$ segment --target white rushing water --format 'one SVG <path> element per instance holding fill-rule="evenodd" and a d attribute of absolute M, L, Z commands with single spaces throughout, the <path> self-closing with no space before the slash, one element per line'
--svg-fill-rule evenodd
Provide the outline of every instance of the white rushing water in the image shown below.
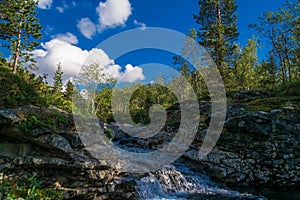
<path fill-rule="evenodd" d="M 255 196 L 251 194 L 245 193 L 240 193 L 236 191 L 231 190 L 225 187 L 221 187 L 204 174 L 196 173 L 184 166 L 177 166 L 171 165 L 152 173 L 150 173 L 140 179 L 136 180 L 138 193 L 141 199 L 152 200 L 166 200 L 177 199 L 175 200 L 206 199 L 222 200 L 229 199 L 255 199 L 264 200 L 267 198 Z"/>

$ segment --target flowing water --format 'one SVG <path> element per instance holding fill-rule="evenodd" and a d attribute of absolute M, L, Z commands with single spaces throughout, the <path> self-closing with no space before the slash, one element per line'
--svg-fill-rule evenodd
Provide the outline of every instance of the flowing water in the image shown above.
<path fill-rule="evenodd" d="M 261 188 L 243 188 L 239 187 L 235 189 L 230 189 L 219 184 L 211 180 L 204 172 L 194 169 L 195 164 L 187 163 L 187 160 L 180 160 L 155 172 L 149 173 L 142 177 L 135 179 L 137 187 L 137 190 L 141 200 L 208 200 L 238 200 L 236 199 L 247 200 L 253 199 L 258 200 L 279 200 L 283 199 L 290 200 L 296 200 L 300 199 L 300 190 L 284 190 Z M 135 143 L 130 141 L 130 137 L 129 140 L 122 143 L 119 140 L 114 143 L 127 151 L 138 152 L 147 152 L 151 149 L 137 148 Z"/>
<path fill-rule="evenodd" d="M 204 200 L 214 200 L 255 199 L 265 200 L 266 198 L 262 196 L 257 196 L 252 194 L 246 193 L 242 193 L 220 186 L 216 183 L 211 180 L 203 173 L 194 172 L 185 166 L 171 165 L 163 168 L 153 173 L 150 173 L 140 179 L 136 180 L 137 184 L 137 189 L 141 199 L 154 200 L 168 200 L 172 199 L 181 200 L 191 200 L 195 199 Z"/>

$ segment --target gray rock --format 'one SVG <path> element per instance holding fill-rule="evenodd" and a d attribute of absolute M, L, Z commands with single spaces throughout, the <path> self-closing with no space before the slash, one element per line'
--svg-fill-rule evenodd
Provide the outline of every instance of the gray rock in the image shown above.
<path fill-rule="evenodd" d="M 119 140 L 130 137 L 130 136 L 121 130 L 119 128 L 117 124 L 115 123 L 112 123 L 105 125 L 105 128 L 109 128 L 108 129 L 112 130 L 114 137 L 113 139 L 115 140 Z"/>
<path fill-rule="evenodd" d="M 72 116 L 54 107 L 47 109 L 43 109 L 31 106 L 27 106 L 11 110 L 0 110 L 0 172 L 5 171 L 5 176 L 1 180 L 12 178 L 17 182 L 24 181 L 22 177 L 35 175 L 38 179 L 42 181 L 41 185 L 47 187 L 50 185 L 55 185 L 57 189 L 64 191 L 65 199 L 107 199 L 115 196 L 121 199 L 127 198 L 132 199 L 137 195 L 135 192 L 135 185 L 122 178 L 127 174 L 123 174 L 107 165 L 106 161 L 99 161 L 92 156 L 84 147 L 78 134 L 72 130 L 68 130 L 68 124 L 62 124 L 62 121 L 72 121 Z M 34 116 L 39 120 L 50 116 L 55 116 L 50 123 L 55 124 L 56 130 L 48 126 L 35 125 L 33 130 L 24 132 L 16 128 L 23 119 L 23 117 Z M 119 180 L 117 183 L 113 180 Z M 102 190 L 97 188 L 106 188 Z M 54 118 L 58 115 L 58 119 Z M 88 119 L 85 121 L 92 121 Z"/>
<path fill-rule="evenodd" d="M 0 157 L 13 158 L 20 156 L 22 156 L 24 157 L 30 154 L 31 150 L 31 146 L 29 144 L 25 144 L 7 143 L 0 143 Z"/>
<path fill-rule="evenodd" d="M 59 135 L 53 134 L 49 135 L 44 135 L 39 137 L 34 140 L 39 143 L 41 144 L 39 145 L 48 146 L 52 148 L 56 148 L 67 152 L 71 152 L 72 150 L 72 149 L 68 141 L 63 137 Z"/>
<path fill-rule="evenodd" d="M 271 110 L 272 115 L 273 114 L 277 114 L 282 112 L 282 110 L 280 109 L 273 109 L 275 110 Z"/>
<path fill-rule="evenodd" d="M 255 112 L 247 112 L 243 111 L 245 112 L 241 115 L 239 113 L 231 112 L 227 117 L 224 127 L 230 130 L 238 131 L 243 132 L 253 133 L 257 134 L 268 135 L 272 134 L 273 130 L 272 129 L 272 118 L 271 114 L 257 111 Z"/>
<path fill-rule="evenodd" d="M 18 122 L 19 120 L 18 116 L 16 114 L 9 110 L 0 110 L 0 123 L 3 124 L 7 123 Z"/>
<path fill-rule="evenodd" d="M 217 144 L 211 152 L 203 159 L 199 153 L 203 140 L 207 131 L 205 130 L 199 131 L 194 142 L 184 156 L 195 161 L 200 165 L 206 168 L 211 177 L 225 183 L 241 185 L 246 185 L 283 186 L 290 186 L 299 184 L 300 174 L 299 176 L 300 138 L 299 132 L 300 116 L 299 118 L 300 110 L 292 109 L 275 110 L 269 113 L 257 111 L 246 111 L 242 105 L 233 106 L 229 108 L 223 132 Z"/>
<path fill-rule="evenodd" d="M 268 96 L 268 93 L 264 91 L 256 90 L 243 90 L 241 91 L 240 91 L 231 95 L 232 98 L 236 100 L 241 100 L 245 102 L 252 100 L 254 100 L 258 98 L 264 98 Z"/>

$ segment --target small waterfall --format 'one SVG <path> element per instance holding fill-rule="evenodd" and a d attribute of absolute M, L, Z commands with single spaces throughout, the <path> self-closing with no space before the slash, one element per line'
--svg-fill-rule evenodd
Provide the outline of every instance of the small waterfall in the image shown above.
<path fill-rule="evenodd" d="M 177 166 L 171 165 L 163 168 L 153 173 L 149 173 L 145 176 L 137 180 L 136 179 L 138 193 L 141 199 L 166 200 L 174 199 L 178 200 L 193 199 L 211 199 L 215 200 L 236 199 L 258 199 L 263 200 L 266 198 L 244 193 L 240 193 L 218 185 L 212 181 L 204 174 L 197 173 L 192 171 L 184 166 Z"/>

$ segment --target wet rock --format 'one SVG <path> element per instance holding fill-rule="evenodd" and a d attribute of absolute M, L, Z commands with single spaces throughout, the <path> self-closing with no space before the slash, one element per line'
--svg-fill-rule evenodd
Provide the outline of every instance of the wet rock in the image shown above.
<path fill-rule="evenodd" d="M 119 126 L 115 123 L 112 123 L 108 124 L 104 127 L 111 130 L 112 130 L 114 136 L 113 138 L 114 140 L 118 140 L 130 137 L 128 134 L 119 129 Z"/>
<path fill-rule="evenodd" d="M 295 109 L 281 109 L 277 111 L 266 112 L 258 111 L 247 111 L 246 106 L 242 104 L 233 104 L 227 111 L 227 115 L 223 131 L 214 149 L 204 158 L 200 150 L 207 132 L 211 117 L 210 104 L 203 101 L 199 103 L 200 110 L 201 108 L 199 129 L 194 141 L 187 152 L 183 156 L 196 162 L 198 167 L 205 168 L 210 176 L 219 181 L 233 185 L 243 185 L 286 186 L 291 186 L 299 184 L 300 177 L 299 167 L 300 153 L 300 137 L 299 133 L 300 115 L 299 110 Z M 128 147 L 154 150 L 158 149 L 171 140 L 176 135 L 180 122 L 180 105 L 176 104 L 167 109 L 168 117 L 167 126 L 154 137 L 143 140 L 126 136 L 120 134 L 119 143 Z"/>

